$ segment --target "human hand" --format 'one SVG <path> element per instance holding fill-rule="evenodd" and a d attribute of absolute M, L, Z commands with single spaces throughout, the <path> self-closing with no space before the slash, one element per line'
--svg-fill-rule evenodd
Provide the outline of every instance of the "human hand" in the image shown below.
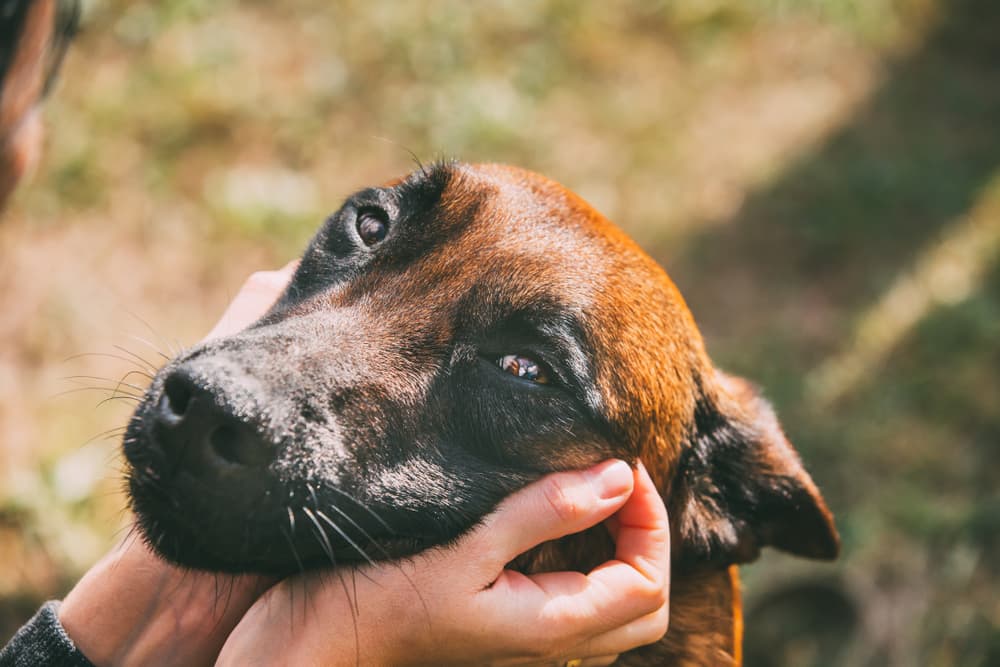
<path fill-rule="evenodd" d="M 250 606 L 274 581 L 256 576 L 233 577 L 211 573 L 182 570 L 163 561 L 138 539 L 131 539 L 114 549 L 85 575 L 60 605 L 59 618 L 65 630 L 91 662 L 101 667 L 113 665 L 207 665 L 214 661 L 227 637 Z M 252 323 L 267 311 L 288 283 L 297 263 L 293 262 L 279 270 L 258 272 L 248 278 L 206 340 L 231 334 Z"/>
<path fill-rule="evenodd" d="M 236 333 L 254 322 L 265 314 L 288 285 L 299 263 L 297 259 L 276 270 L 254 272 L 248 277 L 217 323 L 205 338 L 203 342 L 227 336 Z"/>
<path fill-rule="evenodd" d="M 633 471 L 622 461 L 608 461 L 584 472 L 557 472 L 512 495 L 478 526 L 452 546 L 430 550 L 404 561 L 348 570 L 335 576 L 319 571 L 281 581 L 256 602 L 226 641 L 217 665 L 285 664 L 364 665 L 444 664 L 551 665 L 582 658 L 582 665 L 610 665 L 619 653 L 658 640 L 666 632 L 669 614 L 669 526 L 663 503 L 643 466 Z M 588 573 L 562 572 L 527 576 L 504 568 L 516 556 L 545 541 L 583 530 L 617 513 L 608 524 L 617 545 L 615 558 Z"/>
<path fill-rule="evenodd" d="M 257 576 L 233 576 L 185 570 L 172 566 L 153 553 L 141 540 L 131 539 L 114 549 L 88 571 L 61 603 L 58 613 L 61 624 L 80 651 L 98 667 L 125 665 L 180 666 L 212 664 L 228 635 L 246 611 L 273 581 Z"/>

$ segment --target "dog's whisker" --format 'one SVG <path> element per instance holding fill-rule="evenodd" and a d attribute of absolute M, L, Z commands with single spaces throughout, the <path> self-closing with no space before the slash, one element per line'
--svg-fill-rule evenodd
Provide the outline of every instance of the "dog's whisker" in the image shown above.
<path fill-rule="evenodd" d="M 213 599 L 211 616 L 216 616 L 218 608 L 218 603 L 220 599 L 219 578 L 220 572 L 212 572 L 213 588 Z"/>
<path fill-rule="evenodd" d="M 62 363 L 67 363 L 74 360 L 94 356 L 115 359 L 137 367 L 140 369 L 144 368 L 132 358 L 111 353 L 101 352 L 86 352 L 72 355 L 62 360 Z M 147 375 L 152 380 L 152 375 L 147 374 L 145 370 L 136 370 L 136 372 L 140 372 Z"/>
<path fill-rule="evenodd" d="M 170 361 L 172 357 L 165 353 L 157 346 L 147 339 L 133 334 L 129 334 L 128 337 L 146 346 L 158 356 L 163 358 L 166 361 Z"/>
<path fill-rule="evenodd" d="M 357 570 L 351 570 L 352 586 L 354 595 L 355 607 L 360 614 L 359 597 L 357 591 L 357 583 L 356 578 Z"/>
<path fill-rule="evenodd" d="M 317 498 L 317 495 L 313 486 L 307 481 L 305 484 L 307 490 L 308 490 L 313 501 L 313 505 L 317 508 L 320 504 Z"/>
<path fill-rule="evenodd" d="M 363 538 L 367 540 L 382 551 L 382 552 L 388 559 L 389 555 L 382 546 L 375 541 L 374 537 L 363 528 L 345 512 L 334 504 L 331 503 L 325 506 L 328 507 L 339 515 L 349 523 L 354 528 L 360 532 Z"/>
<path fill-rule="evenodd" d="M 109 394 L 113 393 L 112 389 L 108 387 L 90 386 L 86 386 L 82 387 L 76 387 L 58 392 L 52 395 L 52 398 L 56 398 L 75 393 L 86 391 L 100 391 Z M 139 396 L 118 392 L 120 397 L 132 398 L 138 402 L 142 398 Z"/>
<path fill-rule="evenodd" d="M 112 345 L 116 349 L 133 358 L 148 368 L 154 373 L 159 370 L 154 364 L 140 355 L 118 344 Z"/>
<path fill-rule="evenodd" d="M 347 598 L 349 608 L 352 619 L 352 623 L 354 632 L 355 647 L 356 653 L 356 664 L 360 666 L 360 644 L 357 619 L 358 611 L 356 604 L 356 592 L 354 601 L 352 600 L 342 573 L 337 570 L 336 575 Z"/>
<path fill-rule="evenodd" d="M 121 379 L 123 380 L 134 374 L 139 375 L 151 381 L 155 380 L 155 376 L 141 369 L 132 369 L 124 374 Z"/>
<path fill-rule="evenodd" d="M 234 592 L 236 578 L 235 575 L 226 574 L 227 589 L 225 602 L 222 608 L 223 613 L 218 615 L 216 623 L 216 627 L 219 627 L 223 620 L 225 610 L 228 609 L 232 601 L 232 597 Z"/>
<path fill-rule="evenodd" d="M 172 345 L 170 344 L 171 340 L 167 342 L 167 346 L 173 356 L 177 356 L 188 347 L 178 338 L 172 338 Z"/>
<path fill-rule="evenodd" d="M 118 436 L 124 434 L 127 428 L 124 425 L 119 427 L 115 427 L 98 433 L 92 436 L 79 445 L 79 449 L 93 442 Z"/>
<path fill-rule="evenodd" d="M 400 563 L 393 559 L 387 550 L 380 544 L 375 539 L 347 514 L 334 504 L 329 504 L 328 507 L 336 512 L 346 520 L 364 536 L 375 548 L 379 550 L 386 559 L 396 567 L 417 595 L 420 600 L 429 621 L 430 615 L 430 611 L 419 589 Z M 360 554 L 368 560 L 370 564 L 375 565 L 365 552 L 358 547 L 353 541 L 348 540 Z M 317 514 L 330 521 L 330 519 L 317 510 Z M 373 581 L 369 576 L 362 574 L 368 581 Z"/>
<path fill-rule="evenodd" d="M 170 348 L 169 342 L 153 327 L 144 319 L 134 312 L 126 308 L 126 312 L 140 323 L 171 352 L 172 356 L 176 356 L 176 352 Z M 169 358 L 158 347 L 147 341 L 150 347 L 160 355 L 169 360 Z M 137 336 L 131 336 L 134 338 L 140 338 Z"/>
<path fill-rule="evenodd" d="M 126 376 L 119 380 L 115 380 L 111 378 L 105 378 L 100 376 L 82 375 L 72 375 L 70 376 L 64 376 L 62 379 L 70 381 L 87 380 L 98 381 L 116 385 L 113 390 L 117 392 L 119 387 L 124 386 L 138 391 L 140 395 L 146 391 L 146 388 L 123 381 Z M 130 371 L 131 374 L 137 371 Z"/>
<path fill-rule="evenodd" d="M 332 566 L 336 567 L 336 561 L 332 547 L 327 534 L 313 512 L 307 507 L 302 507 L 302 511 L 310 520 L 314 525 L 318 534 L 316 535 L 320 542 L 324 550 L 331 562 Z"/>
<path fill-rule="evenodd" d="M 370 565 L 375 566 L 374 560 L 331 519 L 318 509 L 319 503 L 313 486 L 308 481 L 305 485 L 310 494 L 316 507 L 316 513 L 330 524 Z M 361 533 L 363 537 L 379 550 L 385 557 L 391 561 L 391 556 L 382 545 L 377 542 L 374 538 L 346 513 L 334 504 L 325 505 L 339 514 Z M 400 566 L 396 564 L 400 571 L 414 589 L 419 595 L 419 591 L 414 583 Z M 374 581 L 369 577 L 363 574 L 370 581 Z"/>
<path fill-rule="evenodd" d="M 392 555 L 365 530 L 347 514 L 334 504 L 329 504 L 328 507 L 340 515 L 362 534 L 363 537 L 373 546 L 391 563 L 396 567 L 421 599 L 423 606 L 427 609 L 426 604 L 416 585 L 405 571 L 401 564 L 392 559 Z M 371 559 L 359 548 L 352 541 L 351 544 L 371 563 Z M 323 515 L 317 509 L 317 514 Z M 367 575 L 367 579 L 371 580 Z"/>
<path fill-rule="evenodd" d="M 361 501 L 342 489 L 332 485 L 327 488 L 341 495 L 354 503 L 363 510 L 367 512 L 394 536 L 396 534 L 394 529 L 378 514 Z"/>
<path fill-rule="evenodd" d="M 129 395 L 118 395 L 116 396 L 110 396 L 100 401 L 96 406 L 98 408 L 102 406 L 106 403 L 117 400 L 123 400 L 127 402 L 132 402 L 136 404 L 141 403 L 141 398 Z"/>
<path fill-rule="evenodd" d="M 293 539 L 282 526 L 281 532 L 287 541 L 300 574 L 305 574 L 305 569 L 294 543 Z M 293 512 L 289 507 L 289 513 Z"/>
<path fill-rule="evenodd" d="M 375 561 L 340 527 L 330 518 L 320 510 L 316 509 L 314 511 L 316 515 L 327 523 L 357 551 L 359 555 L 361 555 L 369 565 L 375 566 Z"/>

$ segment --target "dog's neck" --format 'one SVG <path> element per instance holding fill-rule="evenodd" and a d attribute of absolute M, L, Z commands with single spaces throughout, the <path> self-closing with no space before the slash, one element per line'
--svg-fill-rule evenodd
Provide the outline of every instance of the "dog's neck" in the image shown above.
<path fill-rule="evenodd" d="M 670 630 L 660 642 L 639 648 L 622 655 L 615 665 L 634 667 L 673 665 L 684 667 L 731 666 L 740 664 L 742 619 L 737 567 L 695 566 L 672 572 L 670 603 Z M 613 557 L 615 545 L 602 525 L 584 532 L 542 545 L 517 559 L 511 566 L 525 573 L 556 571 L 571 569 L 585 572 Z"/>

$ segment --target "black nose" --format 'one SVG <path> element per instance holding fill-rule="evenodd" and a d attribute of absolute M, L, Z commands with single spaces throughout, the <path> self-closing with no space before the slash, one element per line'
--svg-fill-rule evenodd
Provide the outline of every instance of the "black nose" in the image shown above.
<path fill-rule="evenodd" d="M 167 459 L 198 477 L 211 478 L 222 476 L 247 476 L 271 462 L 271 449 L 252 426 L 237 417 L 225 398 L 183 369 L 174 370 L 164 381 L 163 393 L 154 411 L 154 434 Z"/>

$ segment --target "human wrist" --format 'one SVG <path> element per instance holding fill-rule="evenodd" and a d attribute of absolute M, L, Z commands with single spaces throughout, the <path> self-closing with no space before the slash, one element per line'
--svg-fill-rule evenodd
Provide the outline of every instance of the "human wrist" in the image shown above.
<path fill-rule="evenodd" d="M 265 582 L 257 577 L 243 577 L 229 581 L 217 580 L 210 574 L 183 571 L 166 564 L 139 543 L 114 550 L 88 572 L 60 605 L 59 620 L 80 651 L 98 667 L 125 664 L 153 665 L 167 661 L 177 664 L 211 664 L 231 630 L 256 598 Z"/>

